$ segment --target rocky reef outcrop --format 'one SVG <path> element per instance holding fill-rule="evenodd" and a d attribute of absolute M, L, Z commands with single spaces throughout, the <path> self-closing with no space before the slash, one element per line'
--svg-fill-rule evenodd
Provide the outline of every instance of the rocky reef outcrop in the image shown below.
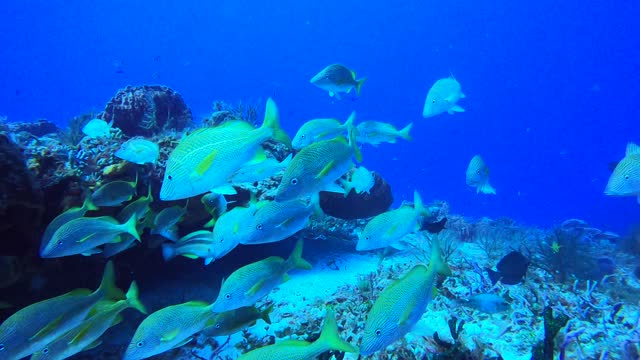
<path fill-rule="evenodd" d="M 393 202 L 393 197 L 390 185 L 378 174 L 373 172 L 375 183 L 368 193 L 361 193 L 359 194 L 352 190 L 346 197 L 342 194 L 337 193 L 325 192 L 320 192 L 320 206 L 325 214 L 338 218 L 348 220 L 369 218 L 387 211 Z"/>

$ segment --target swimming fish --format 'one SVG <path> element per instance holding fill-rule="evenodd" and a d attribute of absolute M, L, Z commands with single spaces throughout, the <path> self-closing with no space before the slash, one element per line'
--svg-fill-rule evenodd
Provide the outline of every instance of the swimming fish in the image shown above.
<path fill-rule="evenodd" d="M 314 359 L 319 355 L 330 350 L 354 353 L 358 352 L 357 348 L 340 338 L 335 316 L 335 312 L 330 308 L 328 308 L 321 333 L 319 337 L 316 341 L 312 342 L 297 340 L 284 340 L 272 345 L 270 345 L 253 350 L 240 356 L 237 360 L 305 360 Z"/>
<path fill-rule="evenodd" d="M 373 174 L 363 166 L 359 166 L 356 170 L 352 172 L 349 180 L 340 179 L 340 181 L 345 190 L 345 197 L 350 193 L 352 189 L 355 190 L 356 194 L 364 193 L 365 192 L 369 194 L 370 190 L 375 185 L 375 180 Z"/>
<path fill-rule="evenodd" d="M 272 305 L 262 311 L 253 306 L 249 307 L 243 307 L 217 314 L 212 321 L 213 325 L 205 329 L 203 333 L 208 336 L 216 336 L 231 335 L 246 328 L 250 327 L 256 324 L 257 321 L 261 319 L 268 324 L 271 324 L 271 320 L 269 315 L 274 306 Z"/>
<path fill-rule="evenodd" d="M 472 296 L 466 303 L 462 303 L 465 305 L 486 313 L 492 314 L 509 310 L 510 307 L 503 297 L 490 293 L 485 293 Z"/>
<path fill-rule="evenodd" d="M 200 230 L 191 233 L 183 237 L 175 243 L 166 243 L 162 244 L 162 252 L 164 260 L 168 261 L 177 256 L 183 256 L 192 259 L 203 258 L 205 265 L 209 265 L 213 261 L 227 254 L 230 250 L 226 248 L 226 244 L 214 243 L 213 231 L 204 230 Z"/>
<path fill-rule="evenodd" d="M 454 114 L 456 112 L 464 112 L 464 109 L 456 104 L 460 99 L 465 97 L 461 90 L 461 87 L 458 81 L 452 77 L 437 80 L 428 92 L 425 102 L 422 114 L 424 118 L 431 117 L 447 112 L 450 114 Z"/>
<path fill-rule="evenodd" d="M 274 158 L 267 158 L 262 161 L 255 163 L 250 163 L 243 166 L 232 176 L 231 183 L 235 184 L 244 183 L 252 183 L 261 181 L 277 175 L 283 172 L 289 164 L 293 156 L 291 153 L 283 160 L 279 162 Z"/>
<path fill-rule="evenodd" d="M 490 280 L 494 284 L 499 281 L 504 284 L 511 285 L 517 284 L 523 281 L 524 275 L 525 277 L 530 262 L 528 258 L 518 251 L 512 251 L 501 259 L 496 266 L 497 272 L 487 267 L 486 270 L 489 275 Z"/>
<path fill-rule="evenodd" d="M 287 260 L 280 257 L 274 256 L 249 264 L 238 269 L 231 274 L 222 284 L 217 299 L 212 305 L 212 311 L 218 313 L 235 309 L 242 307 L 254 305 L 258 300 L 265 296 L 275 287 L 284 281 L 288 277 L 287 272 L 295 268 L 309 270 L 313 266 L 302 258 L 302 251 L 303 243 L 301 239 L 297 243 L 292 253 Z"/>
<path fill-rule="evenodd" d="M 418 192 L 414 190 L 414 206 L 404 205 L 397 209 L 385 212 L 376 216 L 367 223 L 364 229 L 358 236 L 359 238 L 356 247 L 358 251 L 372 250 L 391 246 L 402 250 L 404 247 L 400 242 L 404 236 L 418 231 L 421 227 L 423 217 L 428 215 L 428 210 L 423 205 L 422 200 Z"/>
<path fill-rule="evenodd" d="M 354 126 L 355 116 L 355 112 L 352 112 L 347 121 L 342 125 L 337 119 L 329 118 L 315 119 L 308 121 L 302 125 L 292 140 L 292 145 L 294 149 L 298 150 L 315 142 L 332 139 L 347 132 L 350 126 Z"/>
<path fill-rule="evenodd" d="M 36 352 L 31 356 L 30 360 L 60 360 L 65 359 L 83 351 L 99 346 L 102 342 L 99 338 L 111 327 L 117 324 L 121 321 L 120 313 L 128 308 L 133 308 L 144 314 L 148 313 L 142 303 L 138 300 L 138 288 L 134 280 L 126 294 L 126 299 L 112 303 L 99 310 L 77 327 L 69 331 L 42 349 Z"/>
<path fill-rule="evenodd" d="M 136 217 L 137 224 L 136 227 L 138 234 L 142 234 L 150 222 L 151 224 L 150 218 L 152 215 L 150 205 L 153 201 L 150 183 L 147 196 L 141 197 L 125 206 L 116 216 L 116 220 L 120 222 L 124 222 L 132 216 Z M 103 256 L 108 258 L 113 256 L 134 246 L 136 238 L 129 234 L 121 234 L 121 241 L 117 243 L 106 243 L 103 250 Z"/>
<path fill-rule="evenodd" d="M 205 193 L 213 190 L 217 187 L 227 184 L 233 174 L 243 166 L 254 158 L 262 160 L 265 156 L 261 144 L 269 139 L 274 138 L 290 146 L 290 141 L 287 135 L 279 127 L 279 113 L 274 101 L 270 97 L 267 101 L 264 121 L 261 127 L 255 128 L 245 121 L 230 121 L 216 127 L 208 127 L 202 128 L 185 137 L 172 152 L 167 162 L 165 174 L 160 193 L 160 200 L 174 200 L 187 198 Z"/>
<path fill-rule="evenodd" d="M 123 292 L 115 286 L 113 264 L 109 261 L 105 268 L 101 284 L 98 289 L 92 292 L 88 289 L 76 289 L 68 293 L 32 304 L 18 311 L 0 325 L 0 358 L 7 360 L 18 360 L 42 349 L 47 345 L 67 332 L 80 325 L 95 305 L 102 300 L 120 300 L 124 298 Z"/>
<path fill-rule="evenodd" d="M 489 184 L 489 174 L 490 172 L 488 167 L 483 160 L 479 155 L 475 155 L 471 160 L 466 171 L 466 184 L 472 187 L 476 187 L 477 193 L 481 192 L 485 194 L 496 194 L 496 190 Z"/>
<path fill-rule="evenodd" d="M 135 360 L 144 359 L 184 345 L 193 340 L 193 335 L 212 325 L 212 321 L 216 314 L 211 311 L 211 305 L 197 301 L 192 301 L 185 303 L 165 307 L 153 313 L 143 320 L 137 329 L 124 355 L 123 360 Z"/>
<path fill-rule="evenodd" d="M 115 152 L 114 156 L 133 163 L 142 165 L 148 163 L 155 164 L 159 156 L 159 146 L 157 143 L 141 138 L 135 138 L 129 140 L 121 145 L 120 149 Z"/>
<path fill-rule="evenodd" d="M 366 80 L 366 77 L 356 80 L 356 73 L 344 66 L 339 64 L 333 64 L 326 67 L 313 77 L 310 81 L 310 83 L 328 92 L 331 97 L 336 97 L 337 99 L 341 99 L 340 93 L 350 93 L 354 88 L 359 97 L 362 86 Z"/>
<path fill-rule="evenodd" d="M 175 206 L 163 209 L 155 216 L 152 228 L 150 233 L 160 235 L 171 241 L 178 241 L 177 229 L 178 230 L 177 224 L 182 221 L 187 209 L 187 204 L 185 207 Z"/>
<path fill-rule="evenodd" d="M 110 131 L 114 121 L 108 123 L 101 119 L 94 118 L 84 125 L 81 131 L 87 136 L 91 138 L 110 137 Z"/>
<path fill-rule="evenodd" d="M 360 349 L 360 354 L 366 356 L 382 350 L 407 334 L 421 318 L 433 296 L 436 277 L 437 274 L 448 276 L 452 274 L 448 266 L 442 259 L 439 245 L 437 241 L 431 241 L 431 255 L 428 267 L 422 264 L 414 266 L 408 273 L 384 289 L 373 305 L 367 317 Z"/>
<path fill-rule="evenodd" d="M 604 191 L 605 194 L 611 196 L 632 196 L 637 197 L 638 204 L 640 201 L 640 146 L 633 143 L 628 143 L 626 148 L 625 157 L 617 164 L 610 177 Z"/>
<path fill-rule="evenodd" d="M 255 208 L 251 205 L 248 207 L 243 207 L 237 206 L 225 213 L 217 220 L 213 230 L 213 242 L 216 243 L 213 260 L 219 259 L 234 249 L 244 238 L 249 236 L 253 230 L 252 226 L 248 221 L 252 213 L 255 212 Z"/>
<path fill-rule="evenodd" d="M 412 123 L 410 123 L 402 129 L 398 130 L 391 124 L 374 121 L 366 121 L 357 125 L 357 136 L 356 138 L 359 143 L 367 143 L 376 146 L 383 142 L 390 143 L 396 143 L 396 139 L 399 137 L 408 141 L 412 139 L 409 133 L 410 133 L 412 127 Z"/>
<path fill-rule="evenodd" d="M 41 242 L 41 250 L 50 240 L 53 235 L 61 226 L 70 221 L 79 218 L 83 217 L 88 211 L 94 211 L 99 209 L 93 203 L 90 195 L 85 197 L 82 207 L 74 207 L 67 210 L 54 218 L 47 226 L 42 237 Z"/>
<path fill-rule="evenodd" d="M 263 201 L 255 204 L 256 212 L 249 212 L 246 219 L 241 221 L 247 224 L 248 233 L 240 238 L 240 244 L 248 245 L 251 244 L 261 244 L 275 242 L 283 240 L 291 236 L 306 227 L 310 217 L 319 207 L 315 198 L 310 202 L 297 199 L 285 202 Z"/>
<path fill-rule="evenodd" d="M 135 181 L 131 182 L 119 180 L 109 182 L 99 187 L 92 195 L 93 204 L 99 207 L 104 206 L 119 206 L 123 203 L 132 199 L 136 192 L 138 178 L 137 173 Z"/>
<path fill-rule="evenodd" d="M 275 200 L 280 202 L 312 195 L 322 190 L 333 192 L 344 193 L 344 189 L 334 183 L 353 166 L 352 158 L 355 156 L 359 163 L 363 159 L 355 139 L 355 128 L 351 127 L 349 131 L 349 142 L 342 137 L 318 142 L 305 147 L 294 156 L 286 170 L 276 191 Z"/>
<path fill-rule="evenodd" d="M 124 233 L 129 234 L 140 242 L 140 238 L 136 228 L 137 223 L 137 219 L 134 214 L 127 222 L 121 224 L 113 218 L 108 216 L 89 218 L 84 217 L 73 220 L 60 227 L 53 235 L 50 241 L 44 246 L 40 252 L 41 258 L 52 258 L 68 256 L 80 254 L 85 255 L 89 255 L 101 252 L 98 247 L 110 242 L 120 242 L 122 239 L 119 235 Z"/>

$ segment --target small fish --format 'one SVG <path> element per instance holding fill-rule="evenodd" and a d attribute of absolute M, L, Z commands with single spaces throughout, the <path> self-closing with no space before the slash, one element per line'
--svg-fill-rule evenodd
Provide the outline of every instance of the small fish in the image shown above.
<path fill-rule="evenodd" d="M 129 234 L 140 242 L 140 238 L 136 228 L 137 222 L 136 216 L 134 215 L 126 222 L 121 224 L 113 218 L 108 216 L 89 218 L 84 217 L 73 220 L 60 227 L 53 235 L 50 241 L 44 246 L 40 252 L 41 258 L 52 258 L 68 256 L 80 254 L 85 255 L 89 255 L 101 252 L 98 247 L 110 242 L 119 242 L 123 240 L 119 235 L 124 233 Z"/>
<path fill-rule="evenodd" d="M 241 307 L 252 306 L 260 299 L 265 296 L 275 287 L 281 283 L 288 277 L 287 272 L 295 268 L 309 270 L 313 266 L 302 258 L 302 251 L 303 243 L 300 239 L 297 243 L 290 257 L 286 260 L 280 257 L 274 256 L 244 266 L 233 272 L 227 279 L 223 281 L 220 291 L 216 300 L 212 305 L 212 311 L 218 313 L 236 309 Z"/>
<path fill-rule="evenodd" d="M 336 119 L 331 118 L 315 119 L 308 121 L 302 125 L 292 140 L 292 145 L 294 149 L 298 150 L 313 143 L 324 140 L 329 140 L 339 136 L 347 132 L 350 126 L 354 126 L 355 116 L 355 112 L 352 112 L 346 123 L 342 124 Z"/>
<path fill-rule="evenodd" d="M 246 328 L 250 327 L 256 324 L 257 321 L 261 319 L 268 324 L 272 324 L 269 315 L 274 306 L 272 305 L 262 311 L 253 306 L 249 307 L 243 307 L 217 314 L 212 321 L 213 325 L 205 329 L 203 333 L 208 336 L 218 336 L 231 335 Z"/>
<path fill-rule="evenodd" d="M 125 298 L 124 293 L 115 286 L 113 264 L 109 261 L 105 268 L 101 284 L 97 290 L 92 292 L 88 289 L 77 289 L 62 295 L 35 303 L 20 310 L 3 322 L 0 326 L 0 355 L 2 359 L 17 360 L 32 354 L 37 351 L 41 350 L 47 345 L 67 332 L 75 328 L 81 324 L 94 306 L 101 300 L 108 300 L 117 301 Z"/>
<path fill-rule="evenodd" d="M 412 139 L 409 133 L 411 130 L 413 123 L 410 123 L 402 129 L 398 130 L 391 124 L 373 121 L 366 121 L 357 125 L 357 136 L 356 138 L 359 143 L 367 143 L 371 145 L 376 146 L 383 142 L 390 143 L 396 143 L 396 139 L 399 137 L 409 141 Z"/>
<path fill-rule="evenodd" d="M 314 359 L 319 355 L 330 350 L 353 353 L 357 353 L 358 349 L 340 338 L 335 316 L 335 311 L 328 307 L 322 330 L 320 336 L 316 341 L 312 342 L 297 340 L 285 340 L 278 343 L 262 347 L 251 351 L 240 356 L 237 360 L 305 360 Z"/>
<path fill-rule="evenodd" d="M 429 210 L 424 207 L 420 196 L 417 191 L 414 191 L 414 206 L 404 205 L 397 209 L 385 212 L 376 216 L 368 222 L 364 229 L 359 235 L 359 239 L 356 246 L 356 250 L 361 251 L 383 248 L 390 246 L 400 249 L 405 247 L 400 243 L 404 236 L 418 231 L 422 224 L 422 218 L 428 215 Z"/>
<path fill-rule="evenodd" d="M 365 193 L 369 194 L 371 189 L 375 183 L 375 179 L 372 173 L 368 170 L 362 166 L 360 166 L 353 172 L 352 172 L 349 180 L 341 179 L 340 181 L 345 190 L 345 197 L 352 191 L 350 190 L 355 190 L 356 195 L 357 194 Z"/>
<path fill-rule="evenodd" d="M 260 162 L 246 164 L 233 175 L 230 182 L 234 184 L 247 183 L 253 183 L 261 181 L 277 175 L 283 172 L 289 164 L 293 156 L 292 153 L 281 162 L 279 162 L 274 158 L 267 158 Z"/>
<path fill-rule="evenodd" d="M 358 162 L 362 162 L 362 156 L 355 140 L 355 128 L 351 127 L 349 131 L 349 142 L 341 137 L 330 140 L 326 140 L 314 143 L 304 148 L 294 156 L 286 170 L 276 191 L 275 200 L 280 202 L 312 195 L 322 190 L 332 192 L 345 193 L 343 189 L 334 182 L 348 171 L 353 165 L 352 159 L 355 155 Z"/>
<path fill-rule="evenodd" d="M 254 205 L 258 209 L 252 213 L 248 213 L 249 217 L 242 221 L 248 225 L 249 233 L 240 238 L 240 244 L 248 245 L 251 244 L 261 244 L 275 242 L 283 240 L 291 236 L 306 227 L 312 213 L 318 209 L 317 198 L 309 202 L 297 199 L 284 202 L 262 201 Z"/>
<path fill-rule="evenodd" d="M 92 200 L 95 206 L 101 207 L 102 206 L 119 206 L 123 203 L 131 200 L 136 193 L 138 178 L 137 174 L 134 182 L 130 182 L 119 180 L 109 182 L 99 187 L 92 195 Z"/>
<path fill-rule="evenodd" d="M 216 314 L 211 311 L 211 305 L 203 302 L 193 301 L 185 303 L 166 307 L 153 313 L 143 320 L 137 329 L 124 355 L 123 360 L 135 360 L 144 359 L 185 345 L 193 339 L 193 335 L 212 325 L 212 321 Z"/>
<path fill-rule="evenodd" d="M 110 137 L 110 131 L 113 125 L 113 121 L 108 123 L 101 119 L 94 118 L 84 125 L 81 131 L 87 136 L 91 138 Z"/>
<path fill-rule="evenodd" d="M 142 165 L 148 163 L 155 164 L 159 156 L 159 145 L 151 141 L 141 138 L 135 138 L 129 140 L 121 145 L 120 149 L 115 152 L 114 156 L 133 163 Z"/>
<path fill-rule="evenodd" d="M 209 192 L 220 186 L 226 185 L 231 176 L 243 166 L 254 158 L 262 160 L 265 156 L 261 144 L 269 139 L 274 138 L 290 146 L 290 141 L 287 135 L 281 129 L 279 123 L 279 113 L 274 101 L 270 97 L 267 101 L 264 121 L 261 127 L 255 128 L 245 121 L 229 121 L 219 126 L 202 128 L 185 137 L 172 152 L 168 159 L 160 193 L 160 200 L 174 200 L 188 198 Z"/>
<path fill-rule="evenodd" d="M 340 93 L 350 93 L 354 88 L 359 97 L 362 86 L 366 80 L 366 77 L 356 80 L 356 73 L 344 66 L 339 64 L 333 64 L 326 67 L 313 77 L 310 81 L 310 83 L 328 92 L 331 97 L 335 97 L 340 100 L 341 98 Z"/>
<path fill-rule="evenodd" d="M 61 360 L 72 356 L 80 352 L 94 348 L 100 345 L 102 341 L 98 339 L 111 327 L 117 324 L 121 321 L 120 313 L 128 308 L 134 308 L 144 314 L 148 313 L 142 303 L 138 300 L 138 289 L 134 280 L 131 285 L 126 295 L 126 299 L 112 303 L 99 310 L 77 327 L 69 331 L 42 349 L 36 352 L 31 356 L 30 360 Z"/>
<path fill-rule="evenodd" d="M 223 214 L 227 211 L 228 202 L 225 196 L 221 194 L 215 192 L 211 192 L 206 194 L 201 197 L 201 202 L 205 208 L 206 211 L 213 217 L 214 221 L 210 225 L 206 225 L 203 227 L 213 227 L 215 220 L 219 218 Z"/>
<path fill-rule="evenodd" d="M 165 261 L 168 261 L 177 256 L 183 256 L 192 259 L 203 258 L 205 265 L 209 265 L 213 261 L 220 258 L 225 255 L 231 250 L 226 249 L 226 245 L 214 242 L 213 232 L 205 230 L 200 230 L 191 233 L 183 237 L 175 243 L 166 243 L 162 244 L 162 254 Z"/>
<path fill-rule="evenodd" d="M 77 207 L 71 208 L 62 213 L 54 218 L 48 225 L 45 230 L 41 240 L 41 250 L 50 240 L 53 235 L 61 226 L 70 221 L 79 218 L 83 217 L 88 211 L 94 211 L 99 209 L 93 204 L 91 196 L 86 196 L 83 204 L 81 207 Z"/>
<path fill-rule="evenodd" d="M 501 259 L 496 266 L 497 272 L 489 268 L 486 269 L 493 284 L 500 280 L 502 284 L 513 285 L 520 283 L 526 274 L 530 260 L 518 251 L 512 251 Z"/>
<path fill-rule="evenodd" d="M 150 233 L 160 235 L 171 241 L 178 241 L 177 229 L 178 231 L 177 224 L 182 221 L 187 209 L 187 204 L 185 207 L 175 206 L 163 209 L 155 216 L 152 228 Z"/>
<path fill-rule="evenodd" d="M 432 117 L 447 112 L 450 114 L 454 114 L 456 112 L 464 112 L 465 110 L 456 103 L 461 99 L 466 97 L 461 91 L 461 87 L 458 81 L 452 77 L 437 80 L 428 92 L 423 109 L 423 118 Z"/>
<path fill-rule="evenodd" d="M 468 186 L 475 187 L 478 193 L 482 192 L 484 194 L 496 194 L 496 190 L 489 184 L 489 174 L 490 172 L 488 167 L 483 160 L 479 155 L 475 155 L 471 160 L 466 171 L 466 183 Z"/>
<path fill-rule="evenodd" d="M 150 222 L 151 212 L 150 204 L 153 202 L 153 198 L 151 190 L 151 185 L 149 184 L 148 192 L 147 196 L 141 197 L 125 206 L 116 216 L 116 220 L 120 222 L 124 222 L 131 217 L 135 215 L 137 223 L 136 227 L 138 234 L 142 234 Z M 121 242 L 117 243 L 106 243 L 103 250 L 103 256 L 109 258 L 134 246 L 136 239 L 129 234 L 121 234 Z"/>
<path fill-rule="evenodd" d="M 605 194 L 611 196 L 632 196 L 637 198 L 638 203 L 640 203 L 640 146 L 633 143 L 628 143 L 626 148 L 625 157 L 617 164 L 610 177 L 604 191 Z"/>
<path fill-rule="evenodd" d="M 428 268 L 422 264 L 414 266 L 408 273 L 384 289 L 373 305 L 369 313 L 365 324 L 364 333 L 360 347 L 360 354 L 366 356 L 382 350 L 407 334 L 421 318 L 433 296 L 436 277 L 437 274 L 450 276 L 451 272 L 448 266 L 442 259 L 439 245 L 437 241 L 431 241 L 431 256 Z"/>
<path fill-rule="evenodd" d="M 510 308 L 509 304 L 505 301 L 503 297 L 494 294 L 488 293 L 484 293 L 482 294 L 478 294 L 470 298 L 464 305 L 471 307 L 483 312 L 487 313 L 492 314 L 509 310 Z"/>

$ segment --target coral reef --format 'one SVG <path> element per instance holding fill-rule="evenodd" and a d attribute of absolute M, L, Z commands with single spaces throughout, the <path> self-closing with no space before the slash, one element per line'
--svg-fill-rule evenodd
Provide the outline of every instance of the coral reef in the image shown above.
<path fill-rule="evenodd" d="M 40 119 L 33 122 L 12 122 L 6 124 L 7 130 L 9 132 L 16 134 L 24 132 L 28 133 L 34 136 L 38 137 L 58 132 L 59 130 L 57 126 L 53 123 L 45 119 Z"/>
<path fill-rule="evenodd" d="M 171 129 L 180 131 L 192 123 L 192 114 L 179 93 L 165 86 L 153 85 L 144 85 L 135 87 L 129 86 L 120 90 L 107 104 L 104 111 L 98 117 L 108 122 L 113 121 L 113 126 L 119 128 L 126 136 L 141 136 L 150 137 Z"/>
<path fill-rule="evenodd" d="M 210 127 L 219 125 L 226 121 L 241 119 L 257 126 L 258 112 L 259 105 L 255 104 L 245 104 L 241 102 L 234 104 L 218 100 L 213 102 L 212 109 L 212 113 L 203 121 L 204 125 Z"/>

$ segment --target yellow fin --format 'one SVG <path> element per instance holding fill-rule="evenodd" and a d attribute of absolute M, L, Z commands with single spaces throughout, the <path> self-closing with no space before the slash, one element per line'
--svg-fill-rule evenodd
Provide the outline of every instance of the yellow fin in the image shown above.
<path fill-rule="evenodd" d="M 194 171 L 198 176 L 201 176 L 210 168 L 218 153 L 218 150 L 215 150 L 204 158 L 195 168 Z"/>
<path fill-rule="evenodd" d="M 29 341 L 33 341 L 50 333 L 59 325 L 64 315 L 61 315 L 55 319 L 48 324 L 31 337 L 30 336 Z"/>
<path fill-rule="evenodd" d="M 388 236 L 392 234 L 396 229 L 398 225 L 399 224 L 395 223 L 385 232 L 385 236 Z"/>
<path fill-rule="evenodd" d="M 326 176 L 331 170 L 334 166 L 335 164 L 334 160 L 332 160 L 316 175 L 316 179 L 318 179 Z"/>
<path fill-rule="evenodd" d="M 86 241 L 91 238 L 91 237 L 95 235 L 95 233 L 92 233 L 76 241 L 76 243 L 82 243 Z"/>
<path fill-rule="evenodd" d="M 246 295 L 251 296 L 255 295 L 260 289 L 264 284 L 265 280 L 260 280 L 252 287 L 246 292 Z"/>
<path fill-rule="evenodd" d="M 413 311 L 414 307 L 415 307 L 414 304 L 409 304 L 406 308 L 402 315 L 399 319 L 398 324 L 399 326 L 403 326 L 408 321 L 412 311 Z"/>
<path fill-rule="evenodd" d="M 183 254 L 180 256 L 186 257 L 192 259 L 198 259 L 198 256 L 193 254 Z"/>
<path fill-rule="evenodd" d="M 176 338 L 180 332 L 180 330 L 178 329 L 176 329 L 172 331 L 163 336 L 161 339 L 162 342 L 168 342 Z"/>
<path fill-rule="evenodd" d="M 91 327 L 90 325 L 85 325 L 76 335 L 76 336 L 67 343 L 70 345 L 72 345 L 74 343 L 79 341 L 86 336 Z"/>

